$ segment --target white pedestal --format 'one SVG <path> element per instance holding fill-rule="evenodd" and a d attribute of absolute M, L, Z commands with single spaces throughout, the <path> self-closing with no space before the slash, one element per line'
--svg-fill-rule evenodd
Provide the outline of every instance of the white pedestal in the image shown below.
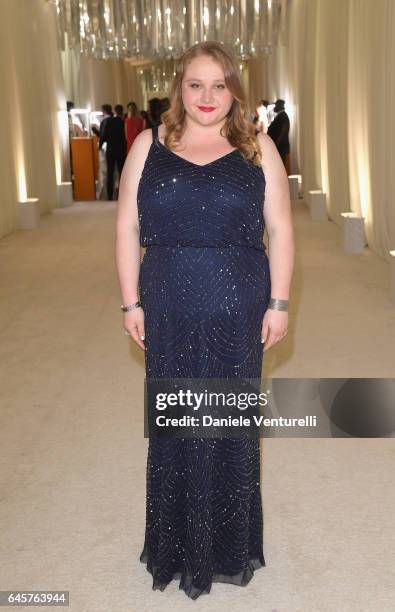
<path fill-rule="evenodd" d="M 326 193 L 324 193 L 320 190 L 309 190 L 309 196 L 308 200 L 310 211 L 311 219 L 315 221 L 327 221 L 328 217 L 327 215 L 326 198 Z"/>
<path fill-rule="evenodd" d="M 291 201 L 296 200 L 298 199 L 299 195 L 299 189 L 298 178 L 294 176 L 288 176 L 288 177 L 290 196 Z"/>
<path fill-rule="evenodd" d="M 390 263 L 390 298 L 391 302 L 395 305 L 395 250 L 393 250 L 389 252 L 391 256 Z"/>
<path fill-rule="evenodd" d="M 64 182 L 58 185 L 57 184 L 58 200 L 58 207 L 67 207 L 73 205 L 72 182 Z"/>
<path fill-rule="evenodd" d="M 345 212 L 340 214 L 343 218 L 343 247 L 345 253 L 358 253 L 362 252 L 366 244 L 364 228 L 364 218 L 356 213 L 350 212 Z"/>
<path fill-rule="evenodd" d="M 290 199 L 292 200 L 298 200 L 301 194 L 301 175 L 289 175 L 288 177 L 290 193 Z"/>
<path fill-rule="evenodd" d="M 40 213 L 39 202 L 38 198 L 29 198 L 25 200 L 18 202 L 18 221 L 17 225 L 18 229 L 33 229 L 39 227 L 40 223 Z"/>

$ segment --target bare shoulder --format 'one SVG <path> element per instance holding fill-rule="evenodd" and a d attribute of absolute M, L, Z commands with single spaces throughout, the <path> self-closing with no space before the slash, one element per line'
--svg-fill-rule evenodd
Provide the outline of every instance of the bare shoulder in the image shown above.
<path fill-rule="evenodd" d="M 137 173 L 142 170 L 152 142 L 152 130 L 149 128 L 143 130 L 138 134 L 134 140 L 126 159 L 125 166 L 125 170 L 127 173 L 129 169 L 135 169 Z"/>
<path fill-rule="evenodd" d="M 267 133 L 260 132 L 257 134 L 257 138 L 261 146 L 268 145 L 269 147 L 271 142 L 274 146 L 274 143 L 272 139 Z"/>
<path fill-rule="evenodd" d="M 136 190 L 144 168 L 145 164 L 152 142 L 152 129 L 145 129 L 138 134 L 134 140 L 126 159 L 121 176 L 121 184 L 123 192 Z"/>
<path fill-rule="evenodd" d="M 286 170 L 280 155 L 274 142 L 270 136 L 264 133 L 259 133 L 257 136 L 261 151 L 261 164 L 267 178 L 273 177 L 278 180 L 278 179 L 282 180 L 287 179 Z"/>
<path fill-rule="evenodd" d="M 151 145 L 152 141 L 152 128 L 146 128 L 139 133 L 134 140 L 131 149 L 135 149 L 134 150 L 138 149 L 139 153 L 143 150 Z"/>
<path fill-rule="evenodd" d="M 268 134 L 260 132 L 257 136 L 258 141 L 261 149 L 262 160 L 265 165 L 270 164 L 273 159 L 280 158 L 281 159 L 279 155 L 275 144 L 271 137 Z"/>

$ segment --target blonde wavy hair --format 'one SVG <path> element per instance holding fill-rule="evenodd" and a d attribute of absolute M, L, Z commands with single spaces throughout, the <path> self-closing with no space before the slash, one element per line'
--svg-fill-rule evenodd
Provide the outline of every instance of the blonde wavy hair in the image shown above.
<path fill-rule="evenodd" d="M 170 108 L 161 114 L 161 120 L 165 126 L 167 132 L 163 143 L 171 150 L 177 148 L 185 128 L 185 111 L 183 103 L 181 90 L 183 78 L 186 68 L 190 61 L 197 57 L 208 55 L 223 68 L 225 84 L 233 97 L 233 102 L 226 118 L 226 122 L 221 129 L 221 135 L 226 137 L 229 143 L 240 150 L 245 159 L 250 160 L 257 165 L 261 165 L 261 149 L 255 133 L 255 126 L 248 118 L 248 110 L 247 99 L 242 84 L 237 60 L 230 48 L 223 44 L 215 41 L 206 41 L 195 44 L 185 51 L 178 62 L 175 76 L 173 80 L 169 96 L 170 100 Z"/>

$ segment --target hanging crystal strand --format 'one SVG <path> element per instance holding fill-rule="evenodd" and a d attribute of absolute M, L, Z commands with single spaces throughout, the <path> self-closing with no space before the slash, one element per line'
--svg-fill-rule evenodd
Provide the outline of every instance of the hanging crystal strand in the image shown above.
<path fill-rule="evenodd" d="M 256 38 L 256 25 L 259 29 L 259 1 L 256 3 L 253 1 L 246 0 L 244 8 L 244 19 L 242 19 L 241 30 L 241 38 L 243 45 L 243 51 L 242 56 L 246 58 L 253 56 L 255 54 Z M 256 17 L 256 10 L 255 6 L 257 3 L 258 13 Z"/>
<path fill-rule="evenodd" d="M 157 65 L 154 65 L 151 70 L 152 70 L 152 88 L 155 92 L 156 91 L 159 89 L 158 74 L 158 69 Z"/>
<path fill-rule="evenodd" d="M 104 44 L 105 42 L 104 51 L 104 58 L 116 57 L 115 56 L 114 25 L 114 21 L 113 0 L 104 0 Z"/>
<path fill-rule="evenodd" d="M 204 0 L 203 5 L 203 20 L 202 18 L 203 26 L 203 40 L 216 40 L 216 18 L 215 13 L 217 4 L 215 0 Z"/>
<path fill-rule="evenodd" d="M 184 0 L 177 0 L 177 24 L 174 30 L 174 46 L 173 57 L 179 57 L 188 47 L 186 36 L 187 28 L 187 11 Z"/>
<path fill-rule="evenodd" d="M 281 0 L 281 13 L 279 17 L 279 22 L 278 26 L 279 32 L 279 38 L 277 42 L 280 42 L 280 39 L 283 40 L 285 39 L 287 28 L 286 28 L 288 17 L 288 0 Z"/>
<path fill-rule="evenodd" d="M 239 29 L 239 36 L 238 53 L 241 58 L 245 57 L 247 50 L 247 31 L 248 33 L 247 24 L 247 0 L 239 0 L 239 21 L 238 19 L 239 26 L 238 31 Z"/>
<path fill-rule="evenodd" d="M 159 80 L 159 90 L 161 91 L 165 91 L 166 89 L 166 68 L 167 60 L 163 59 L 161 62 Z"/>
<path fill-rule="evenodd" d="M 203 0 L 193 0 L 190 2 L 191 22 L 191 39 L 190 44 L 193 45 L 202 40 L 203 32 Z"/>
<path fill-rule="evenodd" d="M 94 29 L 95 43 L 95 57 L 99 58 L 103 58 L 105 55 L 105 42 L 106 38 L 105 33 L 104 6 L 104 0 L 94 0 L 92 3 L 92 11 L 94 11 L 95 17 L 95 25 Z"/>
<path fill-rule="evenodd" d="M 139 42 L 140 54 L 146 57 L 151 57 L 153 52 L 153 44 L 154 36 L 153 32 L 155 19 L 155 8 L 153 0 L 134 0 L 130 4 L 134 6 L 135 15 L 139 20 L 135 25 L 135 31 L 139 31 Z M 133 43 L 130 47 L 133 48 Z"/>
<path fill-rule="evenodd" d="M 273 22 L 273 13 L 274 9 L 273 4 L 273 0 L 267 0 L 268 10 L 268 25 L 266 41 L 266 45 L 270 48 L 272 44 Z"/>
<path fill-rule="evenodd" d="M 160 0 L 152 0 L 153 8 L 152 33 L 152 48 L 151 52 L 154 57 L 160 53 L 161 41 L 162 17 L 161 3 Z"/>
<path fill-rule="evenodd" d="M 133 54 L 136 58 L 141 55 L 144 44 L 145 29 L 144 22 L 145 18 L 144 5 L 145 4 L 143 0 L 134 0 L 131 2 L 134 14 L 134 47 Z"/>
<path fill-rule="evenodd" d="M 80 0 L 80 31 L 81 45 L 80 50 L 87 55 L 93 55 L 95 51 L 94 22 L 92 8 L 92 0 Z"/>
<path fill-rule="evenodd" d="M 223 27 L 221 39 L 228 45 L 233 48 L 237 47 L 239 43 L 238 41 L 239 37 L 238 32 L 239 32 L 238 21 L 238 7 L 234 0 L 225 0 L 222 4 L 222 13 Z"/>
<path fill-rule="evenodd" d="M 66 18 L 67 28 L 66 32 L 67 34 L 68 44 L 70 48 L 75 47 L 80 47 L 80 35 L 79 12 L 79 0 L 69 0 L 66 4 Z"/>
<path fill-rule="evenodd" d="M 163 22 L 163 56 L 167 56 L 172 49 L 172 28 L 173 18 L 172 3 L 167 0 L 162 0 Z"/>
<path fill-rule="evenodd" d="M 250 55 L 253 56 L 261 51 L 261 38 L 262 34 L 261 30 L 263 22 L 263 6 L 262 8 L 263 0 L 255 0 L 249 3 L 250 8 L 252 13 L 251 20 L 251 32 L 249 48 Z"/>
<path fill-rule="evenodd" d="M 100 58 L 104 57 L 104 36 L 105 32 L 104 25 L 104 9 L 103 0 L 92 0 L 92 5 L 91 9 L 94 15 L 94 39 L 95 57 Z"/>
<path fill-rule="evenodd" d="M 128 43 L 128 36 L 127 38 L 128 30 L 127 17 L 126 0 L 119 0 L 118 7 L 115 19 L 119 24 L 119 31 L 116 30 L 117 44 L 119 57 L 128 57 L 129 52 Z"/>
<path fill-rule="evenodd" d="M 187 48 L 194 44 L 196 35 L 196 25 L 195 4 L 195 0 L 189 0 L 185 7 L 185 37 L 187 44 Z"/>
<path fill-rule="evenodd" d="M 97 32 L 97 53 L 96 57 L 105 59 L 107 56 L 107 29 L 105 8 L 105 4 L 106 0 L 97 0 L 98 25 Z"/>
<path fill-rule="evenodd" d="M 269 44 L 268 42 L 269 38 L 269 6 L 272 0 L 261 0 L 261 14 L 260 29 L 259 48 L 258 53 L 268 54 Z"/>
<path fill-rule="evenodd" d="M 215 9 L 215 27 L 216 33 L 215 40 L 224 40 L 225 24 L 226 26 L 225 17 L 226 11 L 224 7 L 224 3 L 223 0 L 216 0 Z"/>
<path fill-rule="evenodd" d="M 98 58 L 119 57 L 143 57 L 148 59 L 177 57 L 190 46 L 202 40 L 220 40 L 231 46 L 241 58 L 269 53 L 272 45 L 277 44 L 286 20 L 287 0 L 53 0 L 56 8 L 60 44 L 64 47 L 80 48 L 82 52 Z"/>
<path fill-rule="evenodd" d="M 203 22 L 203 18 L 204 0 L 195 0 L 195 38 L 193 44 L 203 40 L 204 28 Z"/>
<path fill-rule="evenodd" d="M 80 48 L 84 48 L 84 32 L 83 15 L 81 9 L 82 4 L 80 0 L 73 0 L 71 6 L 71 12 L 73 39 L 73 45 Z"/>
<path fill-rule="evenodd" d="M 87 53 L 91 53 L 91 23 L 88 12 L 87 0 L 80 0 L 79 4 L 80 14 L 79 31 L 80 29 L 80 51 Z"/>
<path fill-rule="evenodd" d="M 213 40 L 221 40 L 220 35 L 219 37 L 220 27 L 220 22 L 221 12 L 220 10 L 221 0 L 216 0 L 211 4 L 213 4 L 212 13 L 210 17 L 212 21 L 213 25 Z"/>
<path fill-rule="evenodd" d="M 125 57 L 126 53 L 126 50 L 124 46 L 124 25 L 122 17 L 122 0 L 112 0 L 111 10 L 113 18 L 113 33 L 114 53 L 115 57 L 120 58 Z"/>
<path fill-rule="evenodd" d="M 135 57 L 139 52 L 139 38 L 141 35 L 139 28 L 140 25 L 138 11 L 140 3 L 135 0 L 123 0 L 124 10 L 125 15 L 124 18 L 125 36 L 127 41 L 127 45 L 125 53 L 129 57 Z"/>
<path fill-rule="evenodd" d="M 60 0 L 55 0 L 55 6 L 54 11 L 55 9 L 56 24 L 58 44 L 60 50 L 65 51 L 65 45 L 64 34 L 65 30 L 63 2 Z"/>
<path fill-rule="evenodd" d="M 241 8 L 240 4 L 240 0 L 237 2 L 233 2 L 230 8 L 230 10 L 232 17 L 232 27 L 233 39 L 229 42 L 237 55 L 240 51 L 240 45 L 241 41 L 240 36 L 240 8 Z"/>
<path fill-rule="evenodd" d="M 84 24 L 85 34 L 84 44 L 85 52 L 90 55 L 94 54 L 95 50 L 95 43 L 94 16 L 92 8 L 92 4 L 91 0 L 84 0 L 83 4 L 82 13 L 82 19 Z"/>
<path fill-rule="evenodd" d="M 272 3 L 272 39 L 271 41 L 272 45 L 277 45 L 279 41 L 280 32 L 281 24 L 285 22 L 285 9 L 286 5 L 284 0 L 273 0 Z"/>
<path fill-rule="evenodd" d="M 164 25 L 164 34 L 165 38 L 164 42 L 165 50 L 165 56 L 170 58 L 182 52 L 184 48 L 184 35 L 185 29 L 186 13 L 183 9 L 185 4 L 183 0 L 164 0 L 163 4 L 165 20 Z"/>
<path fill-rule="evenodd" d="M 62 0 L 63 11 L 64 19 L 64 28 L 65 42 L 68 47 L 70 47 L 72 38 L 71 29 L 71 13 L 70 0 Z"/>

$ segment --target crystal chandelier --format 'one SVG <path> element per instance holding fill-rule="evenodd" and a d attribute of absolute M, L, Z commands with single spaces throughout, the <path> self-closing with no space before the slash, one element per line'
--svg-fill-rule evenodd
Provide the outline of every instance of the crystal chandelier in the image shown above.
<path fill-rule="evenodd" d="M 51 0 L 56 9 L 59 38 L 62 49 L 69 48 L 79 48 L 81 53 L 100 59 L 114 58 L 145 59 L 176 59 L 193 43 L 207 40 L 217 40 L 232 46 L 238 56 L 242 59 L 259 55 L 267 55 L 278 41 L 286 10 L 288 0 Z"/>

